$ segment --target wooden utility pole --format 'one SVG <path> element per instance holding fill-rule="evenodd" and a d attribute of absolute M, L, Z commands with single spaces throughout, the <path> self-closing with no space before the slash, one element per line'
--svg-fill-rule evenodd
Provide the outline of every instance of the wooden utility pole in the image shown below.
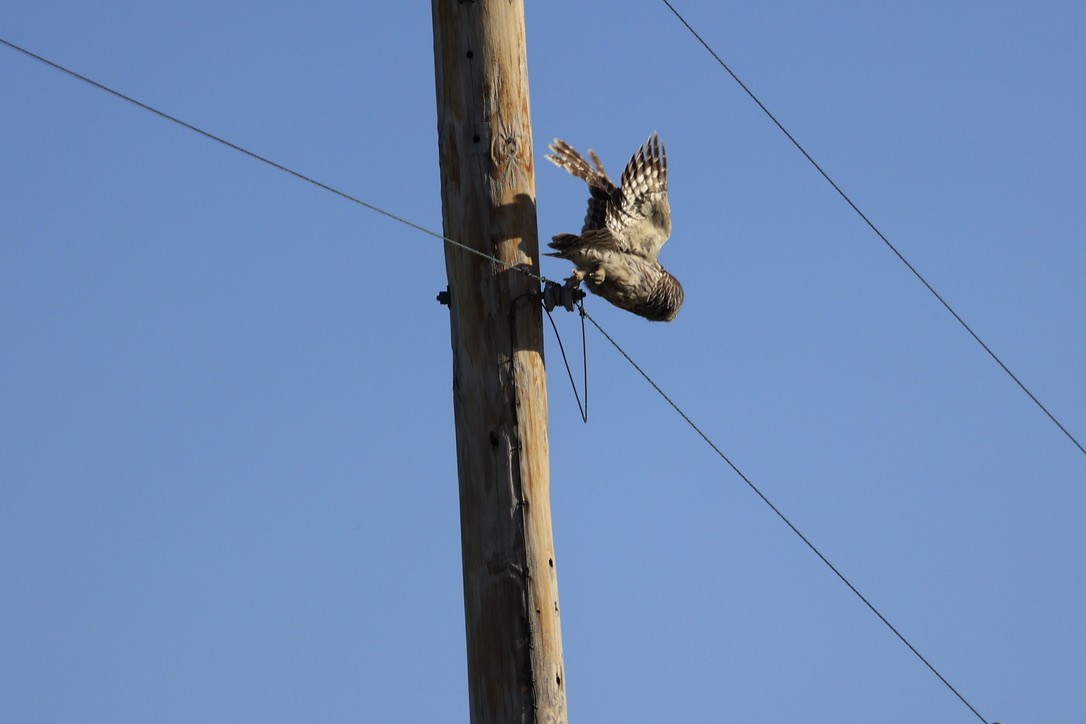
<path fill-rule="evenodd" d="M 470 710 L 472 724 L 568 721 L 549 492 L 547 398 L 538 279 L 446 244 L 453 355 L 453 390 L 459 482 Z M 533 153 L 528 92 L 523 0 L 432 0 L 444 235 L 509 264 L 539 273 Z"/>

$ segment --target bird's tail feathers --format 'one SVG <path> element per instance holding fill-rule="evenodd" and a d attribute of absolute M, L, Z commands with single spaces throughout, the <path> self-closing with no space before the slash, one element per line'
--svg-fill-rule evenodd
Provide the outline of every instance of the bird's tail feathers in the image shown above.
<path fill-rule="evenodd" d="M 575 234 L 563 233 L 554 236 L 548 246 L 556 251 L 552 253 L 547 253 L 544 255 L 562 258 L 571 250 L 583 243 L 581 237 Z"/>
<path fill-rule="evenodd" d="M 549 255 L 573 261 L 578 264 L 599 262 L 602 258 L 617 251 L 622 252 L 622 247 L 618 240 L 606 229 L 595 229 L 584 232 L 580 235 L 565 233 L 554 236 L 548 246 L 556 251 Z"/>

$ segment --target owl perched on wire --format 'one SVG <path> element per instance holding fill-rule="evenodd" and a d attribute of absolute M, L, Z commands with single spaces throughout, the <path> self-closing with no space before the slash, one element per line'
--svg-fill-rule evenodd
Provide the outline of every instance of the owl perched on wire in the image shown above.
<path fill-rule="evenodd" d="M 566 284 L 575 287 L 584 281 L 589 290 L 621 308 L 653 321 L 670 321 L 675 318 L 684 300 L 684 291 L 680 283 L 658 261 L 659 252 L 671 233 L 670 208 L 667 193 L 667 160 L 664 148 L 655 132 L 626 165 L 619 187 L 608 177 L 598 156 L 589 150 L 595 169 L 565 141 L 556 138 L 547 159 L 588 184 L 590 196 L 581 235 L 558 234 L 549 245 L 555 251 L 547 255 L 573 261 L 575 268 Z"/>

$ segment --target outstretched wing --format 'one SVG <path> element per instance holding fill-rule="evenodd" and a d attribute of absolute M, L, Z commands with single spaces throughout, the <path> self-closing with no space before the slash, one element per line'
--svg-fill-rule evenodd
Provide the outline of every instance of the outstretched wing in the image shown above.
<path fill-rule="evenodd" d="M 607 174 L 598 155 L 589 149 L 588 153 L 595 165 L 595 169 L 574 149 L 567 142 L 556 138 L 549 148 L 553 154 L 545 157 L 551 162 L 586 182 L 590 192 L 582 233 L 605 227 L 608 206 L 617 196 L 617 187 Z"/>
<path fill-rule="evenodd" d="M 606 209 L 605 225 L 616 237 L 625 241 L 638 254 L 653 260 L 657 259 L 661 248 L 671 234 L 671 215 L 667 192 L 667 162 L 665 149 L 654 132 L 647 141 L 630 160 L 621 177 L 621 185 Z"/>

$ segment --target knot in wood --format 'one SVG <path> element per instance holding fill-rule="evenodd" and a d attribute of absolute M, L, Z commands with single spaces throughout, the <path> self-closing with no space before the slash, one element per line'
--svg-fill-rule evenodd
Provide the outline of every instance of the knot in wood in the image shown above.
<path fill-rule="evenodd" d="M 517 155 L 519 147 L 519 142 L 515 135 L 510 135 L 502 138 L 503 146 L 503 151 L 507 156 L 511 158 Z"/>
<path fill-rule="evenodd" d="M 516 162 L 521 154 L 522 146 L 518 133 L 509 129 L 503 128 L 493 135 L 491 151 L 495 164 L 500 167 Z"/>

